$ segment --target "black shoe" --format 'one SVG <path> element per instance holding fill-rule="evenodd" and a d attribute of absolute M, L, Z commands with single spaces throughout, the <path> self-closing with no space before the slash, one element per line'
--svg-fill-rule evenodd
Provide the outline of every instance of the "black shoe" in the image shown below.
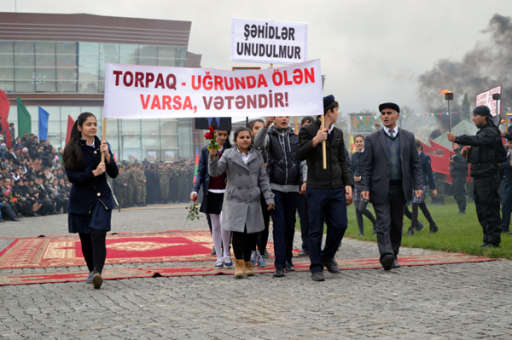
<path fill-rule="evenodd" d="M 432 225 L 434 226 L 430 226 L 430 233 L 434 233 L 438 232 L 439 228 L 438 229 L 437 225 Z"/>
<path fill-rule="evenodd" d="M 282 268 L 276 268 L 275 273 L 274 272 L 273 277 L 278 278 L 283 277 L 285 276 L 284 269 Z"/>
<path fill-rule="evenodd" d="M 393 260 L 392 266 L 393 270 L 395 268 L 399 268 L 401 267 L 396 258 Z"/>
<path fill-rule="evenodd" d="M 295 269 L 292 263 L 287 261 L 285 265 L 286 272 L 287 271 L 295 271 Z"/>
<path fill-rule="evenodd" d="M 406 234 L 411 236 L 414 235 L 414 230 L 412 226 L 411 226 L 406 233 Z"/>
<path fill-rule="evenodd" d="M 96 272 L 95 272 L 92 279 L 93 285 L 95 289 L 100 289 L 102 284 L 103 280 L 100 274 Z"/>
<path fill-rule="evenodd" d="M 384 254 L 380 260 L 381 264 L 386 271 L 391 270 L 393 265 L 394 260 L 394 256 L 390 254 Z"/>
<path fill-rule="evenodd" d="M 418 222 L 416 226 L 416 231 L 419 231 L 423 229 L 424 227 L 424 225 L 422 223 Z"/>
<path fill-rule="evenodd" d="M 458 214 L 461 215 L 465 215 L 465 211 L 459 211 Z"/>
<path fill-rule="evenodd" d="M 340 272 L 337 262 L 334 259 L 324 265 L 329 272 L 335 274 Z"/>
<path fill-rule="evenodd" d="M 315 281 L 325 281 L 325 280 L 323 272 L 313 272 L 311 275 L 312 280 Z"/>

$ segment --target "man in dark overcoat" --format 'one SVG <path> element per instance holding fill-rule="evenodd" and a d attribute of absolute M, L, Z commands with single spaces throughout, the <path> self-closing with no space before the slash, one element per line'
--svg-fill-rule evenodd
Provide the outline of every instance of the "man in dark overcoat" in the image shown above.
<path fill-rule="evenodd" d="M 385 270 L 399 267 L 397 259 L 401 242 L 405 202 L 412 200 L 413 190 L 416 197 L 422 197 L 423 180 L 418 158 L 414 134 L 404 129 L 398 128 L 397 123 L 400 116 L 400 107 L 394 103 L 384 103 L 379 106 L 383 128 L 369 135 L 365 141 L 365 152 L 362 169 L 361 197 L 372 202 L 376 215 L 375 233 L 376 231 L 381 264 Z"/>

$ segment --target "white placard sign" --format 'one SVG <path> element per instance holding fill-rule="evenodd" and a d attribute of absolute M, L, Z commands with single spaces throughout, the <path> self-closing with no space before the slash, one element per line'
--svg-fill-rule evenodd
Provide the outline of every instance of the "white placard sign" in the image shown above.
<path fill-rule="evenodd" d="M 232 18 L 232 50 L 231 57 L 232 61 L 253 62 L 275 64 L 288 64 L 302 62 L 307 60 L 307 25 L 300 23 L 279 22 L 241 19 Z"/>
<path fill-rule="evenodd" d="M 321 69 L 319 59 L 279 68 L 269 68 L 262 70 L 227 71 L 212 69 L 113 64 L 105 64 L 104 117 L 118 119 L 196 118 L 203 117 L 303 116 L 321 114 L 323 110 Z"/>
<path fill-rule="evenodd" d="M 502 86 L 498 86 L 481 93 L 476 96 L 476 106 L 485 105 L 489 107 L 492 116 L 495 117 L 498 112 L 498 115 L 501 111 L 501 100 L 496 101 L 492 97 L 492 95 L 496 93 L 501 95 L 502 90 Z"/>

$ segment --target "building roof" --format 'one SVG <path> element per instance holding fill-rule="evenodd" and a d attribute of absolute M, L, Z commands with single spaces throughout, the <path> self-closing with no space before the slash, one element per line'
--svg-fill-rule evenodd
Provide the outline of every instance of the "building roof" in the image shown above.
<path fill-rule="evenodd" d="M 85 14 L 57 14 L 0 12 L 0 40 L 36 40 L 59 41 L 80 41 L 114 43 L 155 45 L 188 46 L 191 26 L 191 21 L 160 20 L 104 16 Z"/>

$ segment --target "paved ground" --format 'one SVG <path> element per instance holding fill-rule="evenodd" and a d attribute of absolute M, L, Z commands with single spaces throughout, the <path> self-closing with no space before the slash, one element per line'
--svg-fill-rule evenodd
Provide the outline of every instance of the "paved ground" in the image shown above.
<path fill-rule="evenodd" d="M 283 279 L 273 279 L 271 274 L 258 275 L 247 280 L 236 280 L 228 276 L 137 279 L 106 281 L 100 291 L 84 283 L 50 284 L 0 287 L 0 338 L 11 339 L 34 338 L 115 338 L 138 339 L 154 338 L 175 339 L 392 339 L 459 339 L 482 338 L 512 339 L 512 261 L 502 260 L 497 262 L 401 268 L 387 273 L 382 270 L 362 270 L 344 271 L 336 276 L 328 274 L 325 283 L 312 282 L 308 273 L 290 273 Z M 186 221 L 183 206 L 158 207 L 124 210 L 113 215 L 113 231 L 137 231 L 205 228 L 205 221 L 193 223 Z M 18 223 L 8 222 L 0 223 L 0 250 L 16 237 L 67 232 L 66 215 L 27 218 Z M 345 239 L 337 257 L 377 257 L 376 244 Z M 415 254 L 428 252 L 420 249 L 403 249 L 402 254 Z M 23 269 L 27 273 L 38 271 Z"/>

